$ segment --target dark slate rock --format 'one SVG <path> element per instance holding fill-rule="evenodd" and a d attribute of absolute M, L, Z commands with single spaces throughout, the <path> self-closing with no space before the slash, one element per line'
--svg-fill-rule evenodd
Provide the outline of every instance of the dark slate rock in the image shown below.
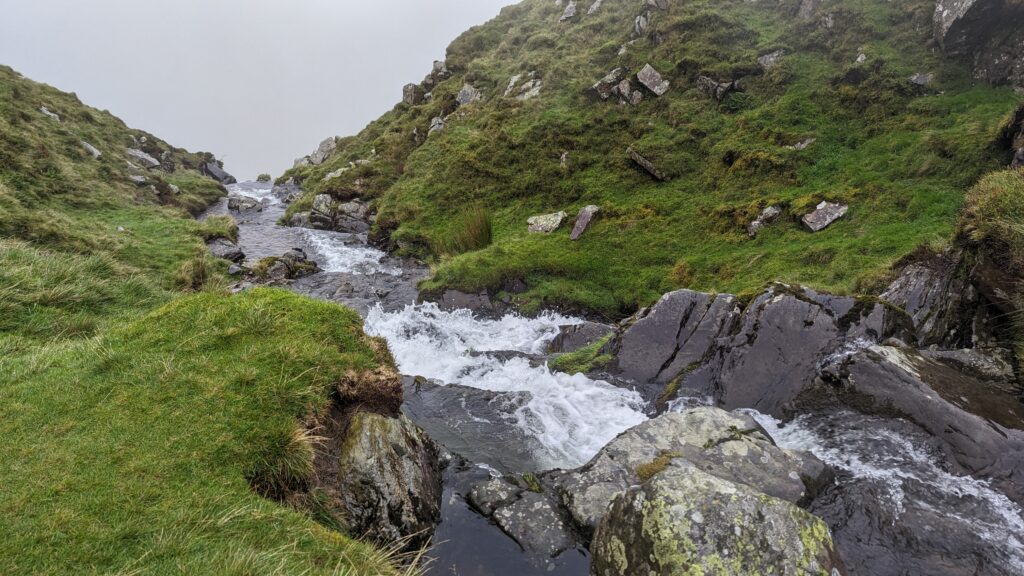
<path fill-rule="evenodd" d="M 564 353 L 573 352 L 599 341 L 608 336 L 615 333 L 615 328 L 608 325 L 592 322 L 585 322 L 581 324 L 560 327 L 560 333 L 550 342 L 548 349 L 549 353 Z"/>
<path fill-rule="evenodd" d="M 201 170 L 202 173 L 212 178 L 223 185 L 235 184 L 237 182 L 235 178 L 224 170 L 217 161 L 211 161 L 202 165 Z"/>

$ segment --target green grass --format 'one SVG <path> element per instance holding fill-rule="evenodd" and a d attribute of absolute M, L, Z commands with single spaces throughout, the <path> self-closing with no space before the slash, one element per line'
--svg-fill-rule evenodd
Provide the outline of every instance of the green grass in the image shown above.
<path fill-rule="evenodd" d="M 616 318 L 677 287 L 739 293 L 776 281 L 798 282 L 839 293 L 862 292 L 884 270 L 920 245 L 948 239 L 954 232 L 964 193 L 981 175 L 1008 162 L 1007 154 L 993 145 L 1002 119 L 1021 99 L 1010 90 L 974 85 L 966 67 L 928 49 L 932 3 L 924 0 L 858 0 L 824 5 L 836 13 L 834 29 L 792 19 L 797 2 L 694 1 L 674 4 L 669 13 L 657 13 L 653 24 L 664 40 L 657 46 L 642 38 L 619 57 L 619 47 L 630 40 L 639 2 L 606 3 L 598 14 L 571 24 L 557 24 L 559 12 L 548 0 L 528 0 L 505 9 L 497 19 L 464 34 L 448 49 L 448 66 L 455 75 L 435 88 L 433 101 L 416 106 L 400 104 L 356 136 L 342 140 L 337 153 L 322 166 L 294 169 L 284 176 L 300 178 L 309 193 L 359 194 L 374 201 L 380 212 L 373 235 L 399 252 L 429 259 L 437 272 L 424 288 L 497 289 L 509 280 L 524 280 L 530 289 L 519 300 L 526 308 L 547 305 L 584 309 Z M 668 94 L 633 107 L 592 100 L 586 89 L 616 65 L 638 68 L 649 61 L 674 84 Z M 568 242 L 568 228 L 552 235 L 528 235 L 525 221 L 530 215 L 564 210 L 572 214 L 588 203 L 602 206 L 598 220 L 579 242 Z M 449 248 L 448 239 L 464 217 L 465 206 L 479 206 L 491 215 L 491 241 L 467 251 Z M 821 200 L 844 201 L 851 205 L 849 217 L 817 235 L 802 230 L 798 218 Z M 485 92 L 485 101 L 463 108 L 448 120 L 448 128 L 418 145 L 411 133 L 425 134 L 431 118 L 452 112 L 454 95 L 467 80 Z M 744 77 L 745 96 L 720 107 L 693 87 L 701 73 L 723 79 Z M 545 82 L 540 98 L 524 102 L 500 97 L 511 75 L 536 70 Z M 744 226 L 768 204 L 782 205 L 785 217 L 750 241 Z M 658 183 L 629 162 L 626 147 L 635 147 L 672 178 Z M 756 66 L 756 56 L 780 48 L 788 52 L 777 67 L 763 75 Z M 936 84 L 928 90 L 915 89 L 906 78 L 920 71 L 936 72 Z M 372 162 L 325 182 L 324 175 L 354 160 L 370 157 Z M 818 140 L 804 151 L 784 148 L 810 136 Z M 869 58 L 864 65 L 853 64 L 861 49 Z M 560 167 L 561 153 L 569 152 L 567 169 Z"/>
<path fill-rule="evenodd" d="M 182 298 L 96 338 L 53 342 L 0 359 L 0 424 L 3 497 L 0 501 L 0 572 L 8 574 L 295 574 L 391 573 L 379 552 L 323 527 L 304 515 L 256 495 L 253 485 L 300 485 L 312 475 L 311 437 L 303 433 L 298 421 L 326 409 L 332 386 L 350 371 L 371 371 L 383 361 L 361 329 L 361 319 L 351 310 L 273 290 L 258 290 L 231 297 L 208 293 Z"/>

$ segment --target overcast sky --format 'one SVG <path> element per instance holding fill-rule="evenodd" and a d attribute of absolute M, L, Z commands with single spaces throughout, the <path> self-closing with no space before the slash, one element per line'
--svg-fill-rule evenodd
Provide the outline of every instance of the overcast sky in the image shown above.
<path fill-rule="evenodd" d="M 134 127 L 146 130 L 180 147 L 214 152 L 238 178 L 254 178 L 259 172 L 281 173 L 297 158 L 313 151 L 326 136 L 353 134 L 400 101 L 403 84 L 420 81 L 429 72 L 433 60 L 443 58 L 446 46 L 462 31 L 493 18 L 510 0 L 0 0 L 0 61 L 31 78 L 77 94 L 87 104 L 110 111 Z"/>

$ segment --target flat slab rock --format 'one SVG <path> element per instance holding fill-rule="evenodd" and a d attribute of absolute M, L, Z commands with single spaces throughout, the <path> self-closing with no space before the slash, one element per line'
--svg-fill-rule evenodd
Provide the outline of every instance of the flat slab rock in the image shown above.
<path fill-rule="evenodd" d="M 601 209 L 595 205 L 588 205 L 581 209 L 577 216 L 575 224 L 570 236 L 570 239 L 574 241 L 579 240 L 589 227 L 594 218 Z"/>
<path fill-rule="evenodd" d="M 822 230 L 829 226 L 847 214 L 849 207 L 843 204 L 828 202 L 821 202 L 814 211 L 804 216 L 802 221 L 807 228 L 813 232 L 817 232 Z"/>
<path fill-rule="evenodd" d="M 559 229 L 567 217 L 567 213 L 561 210 L 560 212 L 542 215 L 533 216 L 527 219 L 529 233 L 552 233 Z"/>
<path fill-rule="evenodd" d="M 669 81 L 663 79 L 661 75 L 649 64 L 646 64 L 642 70 L 637 73 L 637 81 L 657 96 L 662 96 L 668 91 L 671 85 Z"/>

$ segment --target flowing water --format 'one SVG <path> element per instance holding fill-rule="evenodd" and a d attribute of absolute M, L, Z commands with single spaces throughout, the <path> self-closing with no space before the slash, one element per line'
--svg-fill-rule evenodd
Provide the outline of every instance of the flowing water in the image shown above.
<path fill-rule="evenodd" d="M 432 573 L 489 576 L 544 574 L 583 576 L 587 571 L 586 551 L 572 550 L 553 561 L 529 559 L 491 523 L 471 511 L 463 498 L 471 483 L 491 475 L 574 467 L 584 463 L 619 433 L 647 419 L 647 407 L 638 393 L 580 375 L 572 376 L 552 371 L 544 361 L 546 347 L 561 326 L 579 323 L 578 319 L 547 313 L 531 319 L 511 314 L 497 319 L 478 318 L 469 310 L 443 310 L 431 303 L 417 304 L 416 283 L 429 272 L 418 263 L 394 259 L 367 244 L 365 236 L 280 227 L 275 224 L 286 209 L 279 194 L 268 185 L 245 183 L 232 187 L 230 192 L 263 200 L 263 210 L 240 215 L 240 246 L 251 261 L 301 247 L 325 272 L 294 282 L 292 290 L 353 306 L 365 316 L 367 332 L 386 339 L 406 380 L 406 412 L 440 442 L 470 461 L 448 470 Z M 982 480 L 954 475 L 937 441 L 908 422 L 843 412 L 802 416 L 784 426 L 767 416 L 751 412 L 774 439 L 785 448 L 810 451 L 837 470 L 836 482 L 811 504 L 811 510 L 828 521 L 851 574 L 872 576 L 932 574 L 1021 576 L 1024 572 L 1024 515 L 1022 509 Z M 707 398 L 674 401 L 672 410 L 708 403 Z M 226 202 L 209 213 L 226 213 Z"/>

